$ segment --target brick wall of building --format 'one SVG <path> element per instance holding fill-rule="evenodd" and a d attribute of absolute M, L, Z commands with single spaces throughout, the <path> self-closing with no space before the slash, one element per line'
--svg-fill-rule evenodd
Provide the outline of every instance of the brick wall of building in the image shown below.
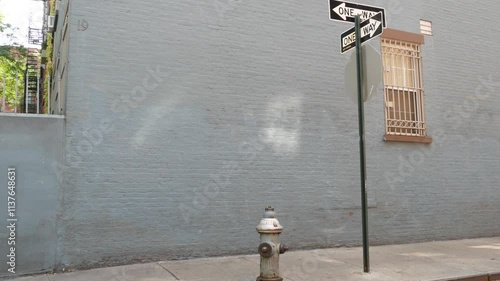
<path fill-rule="evenodd" d="M 350 25 L 328 20 L 328 1 L 238 1 L 234 0 L 186 1 L 74 1 L 71 5 L 67 102 L 66 171 L 63 186 L 63 208 L 59 230 L 58 264 L 78 267 L 127 263 L 158 259 L 173 259 L 255 252 L 259 240 L 255 228 L 265 206 L 273 205 L 285 230 L 281 238 L 294 249 L 361 244 L 361 234 L 357 106 L 353 97 L 344 90 L 344 73 L 350 54 L 339 54 L 339 37 Z M 496 223 L 500 210 L 498 193 L 500 102 L 496 94 L 500 86 L 499 49 L 491 47 L 500 42 L 500 30 L 492 21 L 500 4 L 476 5 L 451 1 L 430 2 L 395 0 L 359 2 L 386 7 L 389 28 L 419 33 L 419 19 L 432 20 L 434 35 L 425 37 L 423 54 L 426 112 L 432 145 L 384 142 L 384 109 L 382 89 L 365 104 L 370 235 L 372 244 L 381 244 L 500 235 L 500 226 Z M 380 50 L 380 39 L 374 39 L 369 44 Z M 88 24 L 86 29 L 78 28 L 83 20 Z"/>

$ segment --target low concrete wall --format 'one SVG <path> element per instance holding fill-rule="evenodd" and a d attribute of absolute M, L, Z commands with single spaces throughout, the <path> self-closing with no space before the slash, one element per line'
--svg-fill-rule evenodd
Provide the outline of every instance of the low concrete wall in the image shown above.
<path fill-rule="evenodd" d="M 39 116 L 19 114 L 0 114 L 0 247 L 0 277 L 14 275 L 7 270 L 11 267 L 7 264 L 10 247 L 16 247 L 15 255 L 16 261 L 15 274 L 24 274 L 42 272 L 51 270 L 54 266 L 57 246 L 56 221 L 60 204 L 59 198 L 60 184 L 52 163 L 61 162 L 63 154 L 64 118 L 56 116 Z M 9 225 L 7 200 L 8 192 L 7 170 L 13 166 L 16 170 L 15 214 L 17 219 L 16 226 L 15 245 L 8 245 L 8 239 L 11 233 L 6 226 Z"/>

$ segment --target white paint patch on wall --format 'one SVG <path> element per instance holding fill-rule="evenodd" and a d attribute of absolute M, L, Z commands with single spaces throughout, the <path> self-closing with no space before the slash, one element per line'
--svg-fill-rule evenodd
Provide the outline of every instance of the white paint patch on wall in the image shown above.
<path fill-rule="evenodd" d="M 300 134 L 302 107 L 302 94 L 288 94 L 276 97 L 270 101 L 267 108 L 266 115 L 269 116 L 269 121 L 261 131 L 262 141 L 271 145 L 276 152 L 297 154 L 299 152 Z"/>
<path fill-rule="evenodd" d="M 184 96 L 180 93 L 177 94 L 169 95 L 162 99 L 153 101 L 150 105 L 144 106 L 148 111 L 145 117 L 143 121 L 142 119 L 138 130 L 135 132 L 134 136 L 131 140 L 130 144 L 134 149 L 138 149 L 142 147 L 147 144 L 146 140 L 151 137 L 160 126 L 163 131 L 166 127 L 166 124 L 170 121 L 168 117 L 177 107 L 182 101 L 181 97 Z"/>

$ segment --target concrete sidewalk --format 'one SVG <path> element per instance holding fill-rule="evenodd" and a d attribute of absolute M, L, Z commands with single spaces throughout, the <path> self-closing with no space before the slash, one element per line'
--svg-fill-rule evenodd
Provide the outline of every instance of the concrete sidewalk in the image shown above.
<path fill-rule="evenodd" d="M 371 274 L 362 274 L 362 248 L 345 248 L 289 252 L 281 256 L 281 270 L 284 280 L 293 281 L 331 280 L 350 281 L 366 280 L 389 281 L 405 281 L 420 280 L 424 281 L 445 280 L 454 280 L 465 277 L 492 274 L 490 278 L 486 277 L 468 280 L 481 281 L 500 280 L 500 275 L 493 275 L 500 272 L 500 237 L 492 238 L 399 245 L 371 247 Z M 20 278 L 13 280 L 36 281 L 173 281 L 177 280 L 192 281 L 254 281 L 259 272 L 259 255 L 201 259 L 185 261 L 171 261 L 115 267 L 68 273 Z"/>

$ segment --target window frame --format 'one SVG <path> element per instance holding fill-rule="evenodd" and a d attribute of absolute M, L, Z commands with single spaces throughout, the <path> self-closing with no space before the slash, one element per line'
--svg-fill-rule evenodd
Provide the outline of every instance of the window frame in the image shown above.
<path fill-rule="evenodd" d="M 418 92 L 422 99 L 417 106 L 423 107 L 422 110 L 422 121 L 419 121 L 417 117 L 415 122 L 423 122 L 424 129 L 419 128 L 415 130 L 424 130 L 424 134 L 406 134 L 394 132 L 389 132 L 388 121 L 389 121 L 389 117 L 387 113 L 387 102 L 391 102 L 386 97 L 388 88 L 393 88 L 393 94 L 395 89 L 398 92 L 401 90 L 405 91 L 405 87 L 401 87 L 397 85 L 386 85 L 386 82 L 384 78 L 384 110 L 385 132 L 384 140 L 387 141 L 410 142 L 419 143 L 432 143 L 432 138 L 427 135 L 427 122 L 425 119 L 425 107 L 422 106 L 425 104 L 424 94 L 423 77 L 423 63 L 421 53 L 419 53 L 419 68 L 415 75 L 420 75 L 415 79 L 419 80 L 420 85 L 416 85 L 411 89 L 406 89 L 407 93 L 414 92 Z M 384 74 L 387 66 L 384 64 L 383 42 L 387 40 L 392 40 L 410 44 L 419 45 L 418 51 L 421 52 L 421 46 L 424 45 L 424 35 L 386 28 L 381 36 L 381 41 L 382 65 Z M 419 112 L 414 112 L 415 116 L 418 116 Z M 417 93 L 414 98 L 420 98 Z M 400 99 L 399 94 L 401 93 L 398 93 L 398 99 Z M 393 98 L 392 102 L 394 102 L 394 97 Z"/>

